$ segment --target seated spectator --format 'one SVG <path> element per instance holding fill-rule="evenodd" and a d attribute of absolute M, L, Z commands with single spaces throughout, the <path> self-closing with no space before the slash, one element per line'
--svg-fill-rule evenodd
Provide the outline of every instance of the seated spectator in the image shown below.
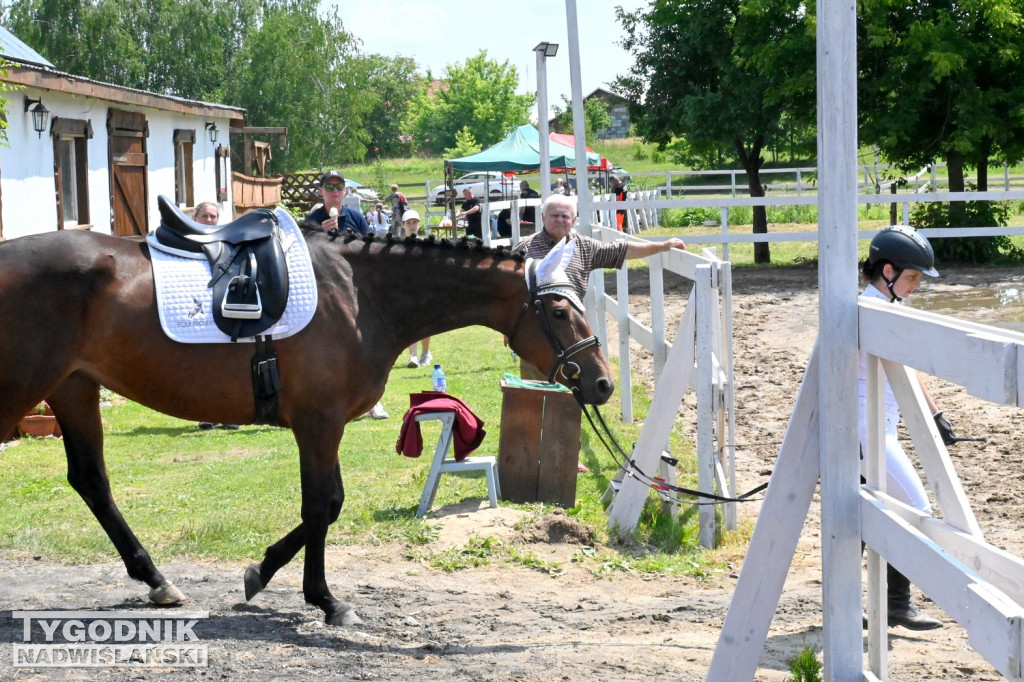
<path fill-rule="evenodd" d="M 511 217 L 511 209 L 506 208 L 501 210 L 498 214 L 497 218 L 498 228 L 498 236 L 506 238 L 511 237 L 512 230 Z"/>
<path fill-rule="evenodd" d="M 192 216 L 194 221 L 206 225 L 215 225 L 219 224 L 219 217 L 220 209 L 217 203 L 210 201 L 199 203 L 195 208 Z M 199 429 L 204 431 L 214 429 L 218 425 L 211 422 L 199 422 Z M 224 429 L 233 430 L 237 430 L 240 426 L 232 424 L 222 423 L 218 426 Z"/>

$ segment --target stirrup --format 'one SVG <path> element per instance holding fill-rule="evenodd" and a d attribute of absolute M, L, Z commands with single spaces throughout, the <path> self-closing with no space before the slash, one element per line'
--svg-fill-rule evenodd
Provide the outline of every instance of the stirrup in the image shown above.
<path fill-rule="evenodd" d="M 262 303 L 258 288 L 256 291 L 256 303 L 252 304 L 242 303 L 228 303 L 227 296 L 222 300 L 221 307 L 222 314 L 225 318 L 240 319 L 259 319 L 262 315 Z"/>
<path fill-rule="evenodd" d="M 263 312 L 261 298 L 256 278 L 257 272 L 257 264 L 255 254 L 249 248 L 249 275 L 237 275 L 230 281 L 221 303 L 221 312 L 223 317 L 233 319 L 260 319 Z M 228 297 L 233 291 L 236 284 L 240 284 L 245 296 L 245 291 L 250 285 L 255 289 L 256 303 L 233 303 L 228 301 Z"/>

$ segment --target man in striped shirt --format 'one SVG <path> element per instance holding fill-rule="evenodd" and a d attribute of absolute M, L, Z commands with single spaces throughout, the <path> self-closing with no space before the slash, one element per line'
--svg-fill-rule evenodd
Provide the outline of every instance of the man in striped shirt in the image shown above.
<path fill-rule="evenodd" d="M 512 251 L 536 259 L 542 259 L 558 242 L 567 237 L 576 241 L 574 253 L 566 269 L 566 274 L 581 301 L 585 297 L 590 271 L 599 268 L 621 268 L 627 259 L 647 257 L 676 248 L 685 250 L 685 244 L 681 239 L 671 238 L 662 242 L 628 242 L 620 240 L 613 243 L 603 242 L 571 232 L 576 219 L 576 198 L 553 193 L 542 204 L 543 229 L 526 238 L 514 247 Z M 523 379 L 545 381 L 548 377 L 531 364 L 521 361 L 521 375 Z M 578 463 L 578 472 L 585 473 L 589 469 L 582 463 Z"/>
<path fill-rule="evenodd" d="M 679 238 L 671 238 L 661 242 L 633 242 L 617 241 L 613 243 L 599 241 L 586 236 L 571 233 L 576 219 L 576 198 L 552 193 L 542 204 L 543 229 L 526 238 L 513 248 L 513 253 L 519 253 L 531 258 L 541 259 L 564 237 L 576 240 L 575 251 L 566 272 L 580 299 L 584 298 L 591 270 L 602 268 L 620 268 L 627 259 L 644 258 L 676 248 L 685 250 L 685 243 Z"/>

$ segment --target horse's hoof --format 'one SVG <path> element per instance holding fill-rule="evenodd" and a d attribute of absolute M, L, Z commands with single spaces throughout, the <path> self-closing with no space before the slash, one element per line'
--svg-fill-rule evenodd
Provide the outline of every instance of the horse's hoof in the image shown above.
<path fill-rule="evenodd" d="M 363 622 L 351 607 L 345 606 L 333 614 L 327 615 L 325 621 L 328 625 L 339 626 L 344 626 L 357 625 Z"/>
<path fill-rule="evenodd" d="M 169 581 L 166 581 L 157 587 L 151 589 L 149 593 L 149 600 L 158 605 L 167 606 L 180 604 L 186 601 L 185 595 Z"/>
<path fill-rule="evenodd" d="M 245 600 L 250 601 L 254 596 L 264 589 L 266 585 L 263 582 L 260 576 L 260 564 L 254 563 L 247 568 L 244 574 Z"/>

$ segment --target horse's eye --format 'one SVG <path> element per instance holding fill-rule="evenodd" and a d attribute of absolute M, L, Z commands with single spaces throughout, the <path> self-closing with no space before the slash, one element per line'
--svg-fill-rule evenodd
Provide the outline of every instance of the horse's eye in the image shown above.
<path fill-rule="evenodd" d="M 568 315 L 567 311 L 563 309 L 555 309 L 553 312 L 553 317 L 559 320 L 563 320 L 567 319 Z"/>

